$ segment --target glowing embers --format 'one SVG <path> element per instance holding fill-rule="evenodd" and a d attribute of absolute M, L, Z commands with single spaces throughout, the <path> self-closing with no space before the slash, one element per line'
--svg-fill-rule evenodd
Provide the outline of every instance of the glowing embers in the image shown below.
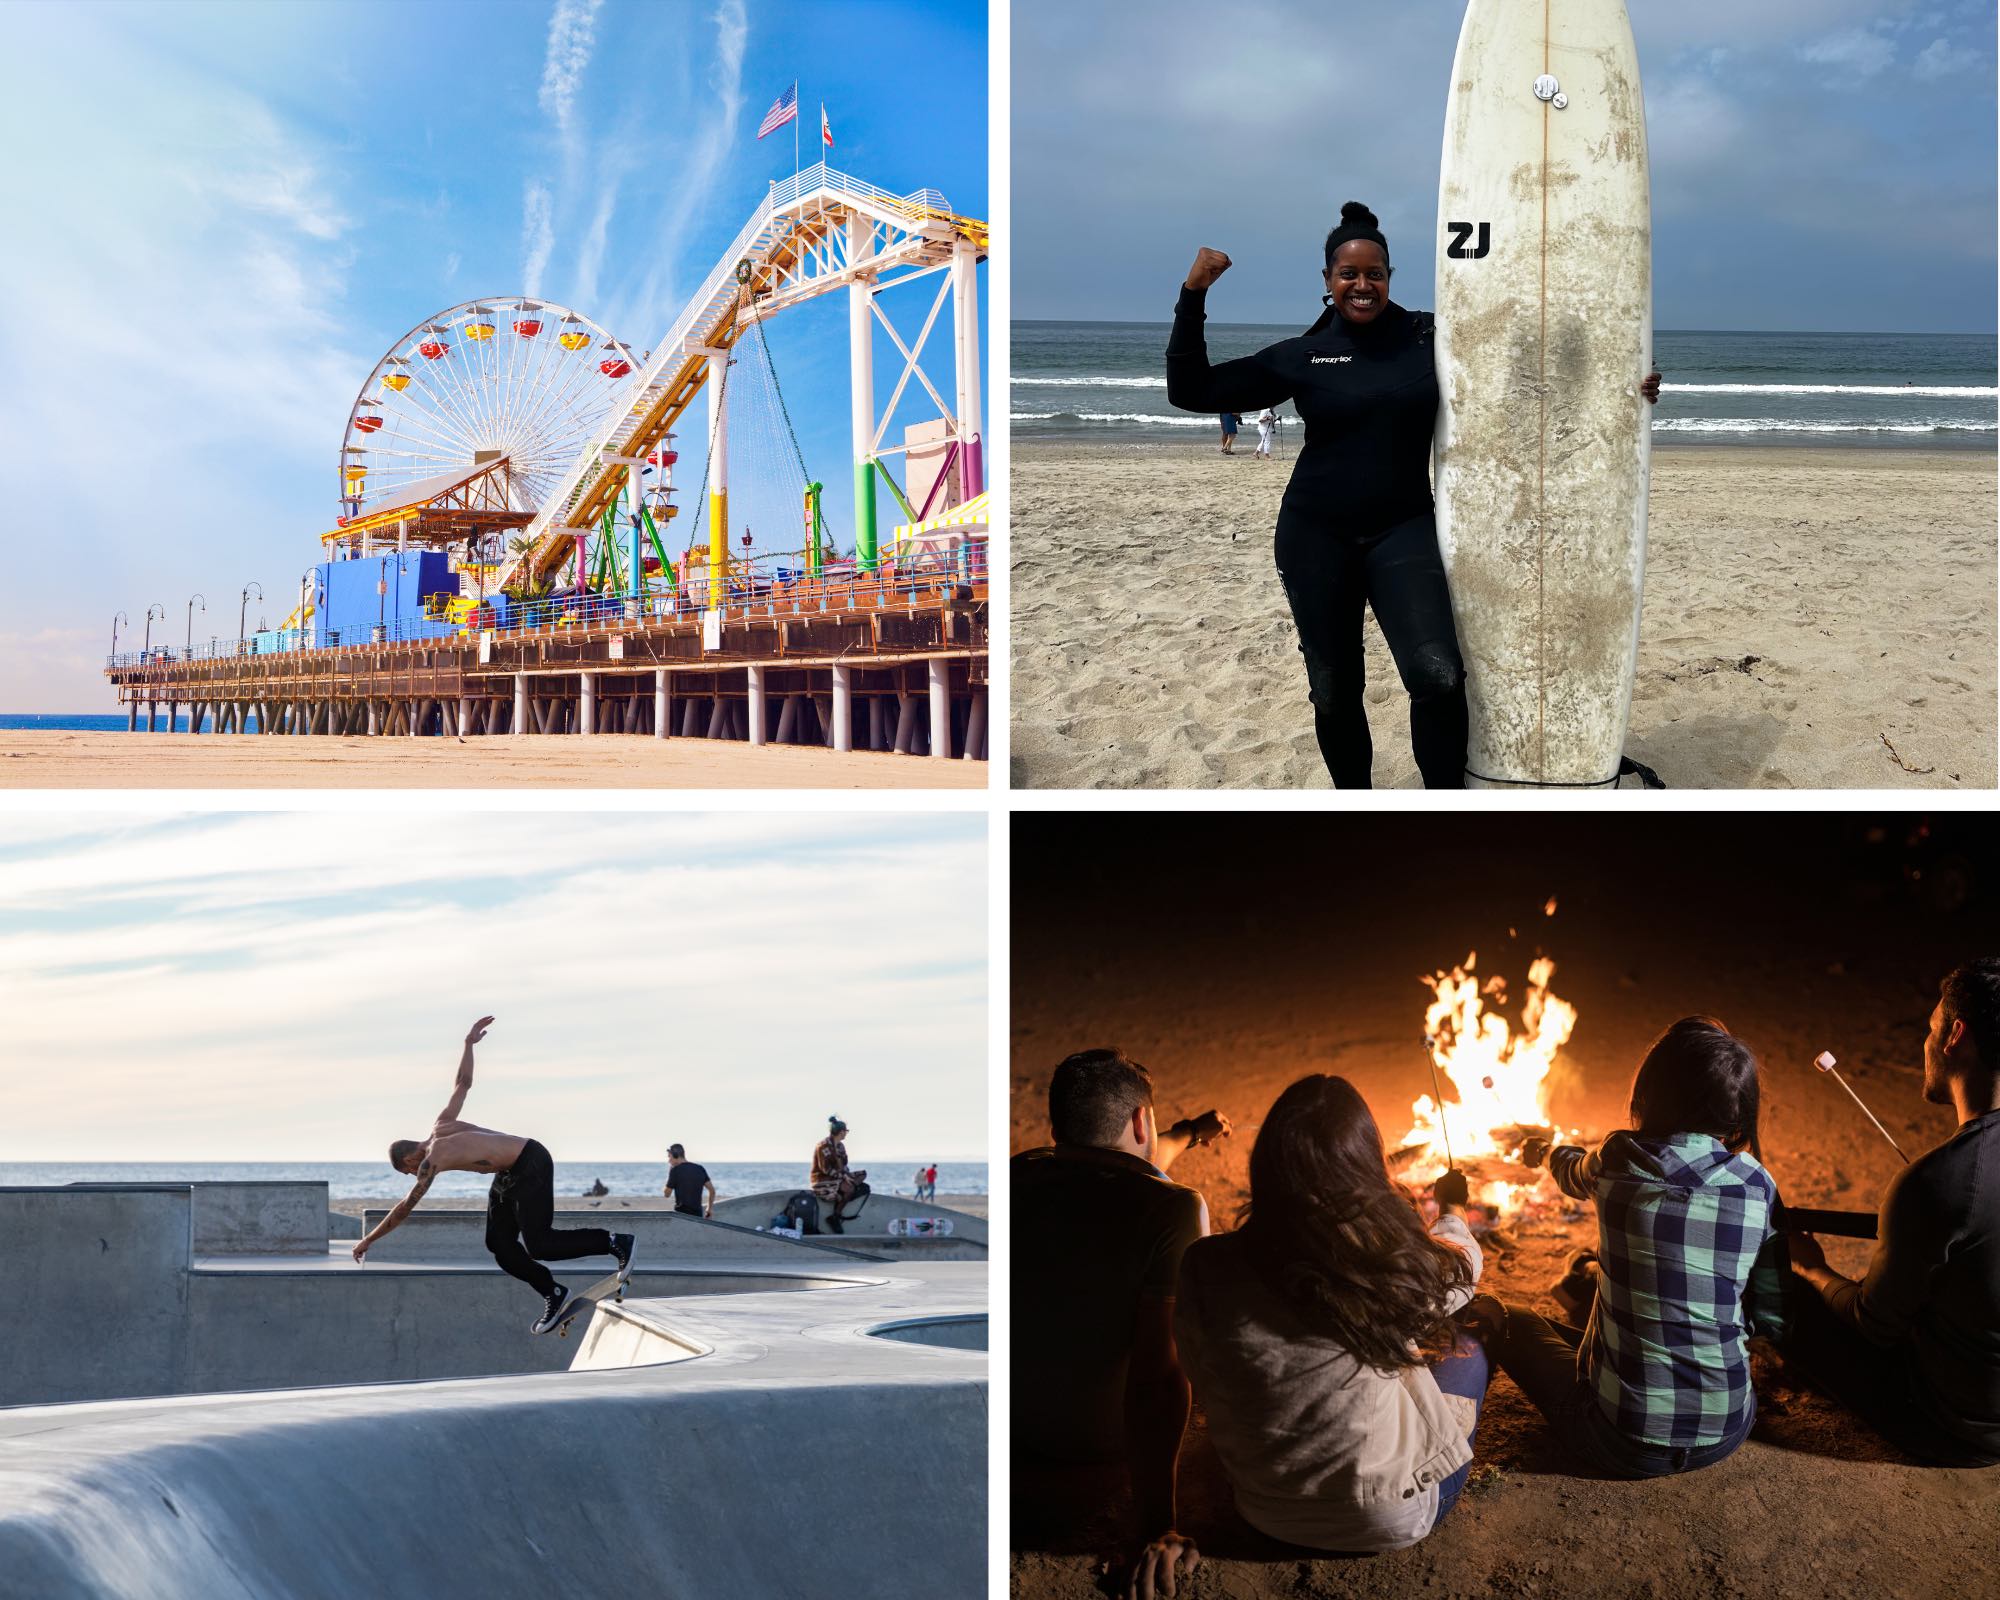
<path fill-rule="evenodd" d="M 1411 1182 L 1430 1182 L 1453 1161 L 1468 1174 L 1474 1201 L 1500 1213 L 1518 1209 L 1547 1177 L 1519 1166 L 1516 1156 L 1527 1134 L 1555 1132 L 1548 1106 L 1551 1073 L 1578 1019 L 1575 1008 L 1549 991 L 1556 964 L 1545 955 L 1532 961 L 1518 1029 L 1496 1009 L 1506 1003 L 1506 979 L 1477 980 L 1475 951 L 1460 965 L 1422 980 L 1434 995 L 1425 1015 L 1424 1040 L 1441 1078 L 1448 1079 L 1456 1096 L 1442 1109 L 1428 1093 L 1412 1104 L 1413 1125 L 1395 1153 L 1395 1162 Z"/>

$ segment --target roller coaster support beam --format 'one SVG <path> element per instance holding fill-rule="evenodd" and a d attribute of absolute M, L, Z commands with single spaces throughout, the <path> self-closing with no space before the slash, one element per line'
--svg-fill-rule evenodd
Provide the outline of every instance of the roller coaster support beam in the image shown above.
<path fill-rule="evenodd" d="M 961 487 L 965 500 L 984 491 L 982 420 L 980 389 L 979 327 L 977 276 L 978 249 L 969 241 L 961 238 L 955 242 L 950 270 L 954 304 L 956 400 L 959 430 Z"/>
<path fill-rule="evenodd" d="M 729 557 L 728 508 L 728 438 L 727 371 L 730 358 L 726 349 L 706 353 L 706 386 L 709 408 L 709 523 L 708 594 L 710 607 L 720 607 L 727 598 L 726 580 Z"/>
<path fill-rule="evenodd" d="M 849 284 L 850 361 L 855 495 L 855 552 L 858 569 L 871 572 L 877 568 L 877 536 L 874 480 L 875 434 L 873 366 L 873 302 L 875 282 L 857 275 Z M 848 260 L 859 263 L 871 254 L 872 222 L 857 211 L 848 218 Z"/>

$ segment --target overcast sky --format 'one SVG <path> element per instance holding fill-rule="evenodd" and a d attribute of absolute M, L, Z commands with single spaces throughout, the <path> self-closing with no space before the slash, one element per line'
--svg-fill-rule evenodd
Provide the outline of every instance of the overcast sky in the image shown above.
<path fill-rule="evenodd" d="M 1015 0 L 1012 8 L 1014 315 L 1023 318 L 1165 321 L 1198 245 L 1225 249 L 1237 265 L 1209 302 L 1218 321 L 1303 323 L 1316 314 L 1322 241 L 1345 199 L 1363 199 L 1381 215 L 1397 270 L 1396 299 L 1415 308 L 1432 305 L 1436 186 L 1446 86 L 1464 5 L 1448 0 L 1357 6 L 1306 0 L 1080 5 L 1073 0 Z M 1631 6 L 1646 96 L 1653 182 L 1656 325 L 1665 328 L 1991 332 L 1995 325 L 1995 18 L 1992 0 L 1639 0 Z"/>
<path fill-rule="evenodd" d="M 834 137 L 829 164 L 899 194 L 931 186 L 968 215 L 988 215 L 985 8 L 920 0 L 448 0 L 171 0 L 13 0 L 0 57 L 0 209 L 11 221 L 0 264 L 0 485 L 14 538 L 0 603 L 0 712 L 115 710 L 100 674 L 115 611 L 166 607 L 153 641 L 185 639 L 191 595 L 194 638 L 236 637 L 242 589 L 254 579 L 269 599 L 260 609 L 276 626 L 338 511 L 337 461 L 351 404 L 377 359 L 420 320 L 478 296 L 538 295 L 575 309 L 641 350 L 652 349 L 769 187 L 795 170 L 792 128 L 756 138 L 766 108 L 796 80 L 803 162 L 816 159 L 822 102 Z M 851 428 L 846 298 L 833 293 L 774 319 L 766 330 L 790 416 L 838 543 L 851 548 Z M 801 487 L 776 417 L 740 418 L 733 459 L 739 508 L 758 462 L 784 456 L 781 503 L 790 516 Z M 883 298 L 907 339 L 922 325 L 937 278 Z M 699 430 L 681 438 L 684 505 L 700 490 Z M 902 358 L 877 330 L 878 399 L 885 404 Z M 890 434 L 937 413 L 912 381 Z M 942 380 L 952 349 L 948 316 L 925 367 Z"/>
<path fill-rule="evenodd" d="M 669 1141 L 711 1160 L 804 1159 L 834 1112 L 852 1125 L 854 1158 L 986 1158 L 986 876 L 983 817 L 922 815 L 433 813 L 362 821 L 324 814 L 6 815 L 0 828 L 0 1161 L 382 1160 L 391 1138 L 423 1137 L 450 1092 L 466 1030 L 482 1012 L 498 1019 L 478 1055 L 469 1119 L 542 1140 L 561 1162 L 658 1160 Z"/>

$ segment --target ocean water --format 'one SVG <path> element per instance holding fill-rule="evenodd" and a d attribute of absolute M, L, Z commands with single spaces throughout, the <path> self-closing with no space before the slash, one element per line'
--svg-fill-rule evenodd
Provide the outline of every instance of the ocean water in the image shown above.
<path fill-rule="evenodd" d="M 125 732 L 127 725 L 127 714 L 120 711 L 115 713 L 0 713 L 0 732 L 13 729 L 47 731 L 92 731 Z M 183 710 L 176 715 L 174 731 L 186 733 L 189 715 Z M 156 726 L 162 732 L 167 731 L 164 706 L 158 714 Z M 143 708 L 139 720 L 139 732 L 146 731 Z"/>
<path fill-rule="evenodd" d="M 376 1198 L 403 1194 L 411 1181 L 382 1162 L 348 1163 L 187 1163 L 131 1164 L 0 1163 L 0 1186 L 207 1181 L 327 1181 L 330 1199 Z M 599 1178 L 616 1195 L 659 1196 L 665 1180 L 666 1161 L 638 1163 L 566 1161 L 557 1153 L 555 1188 L 558 1196 L 580 1196 Z M 808 1177 L 808 1158 L 795 1161 L 759 1162 L 703 1161 L 720 1198 L 805 1187 Z M 918 1159 L 887 1160 L 850 1148 L 850 1160 L 870 1173 L 870 1186 L 884 1193 L 911 1194 Z M 987 1163 L 938 1161 L 937 1192 L 941 1204 L 948 1194 L 987 1194 Z M 478 1173 L 444 1173 L 434 1182 L 430 1194 L 440 1198 L 484 1197 L 492 1178 Z"/>
<path fill-rule="evenodd" d="M 1995 450 L 1999 390 L 1994 336 L 1842 333 L 1773 334 L 1659 330 L 1654 355 L 1665 382 L 1652 419 L 1655 445 L 1824 445 Z M 1164 357 L 1168 324 L 1027 321 L 1013 324 L 1011 412 L 1016 439 L 1207 442 L 1218 431 L 1216 418 L 1177 412 L 1165 400 Z M 1207 330 L 1211 361 L 1245 355 L 1303 330 L 1298 327 L 1210 323 Z M 1278 453 L 1292 454 L 1303 436 L 1296 411 L 1282 406 Z M 1246 449 L 1254 446 L 1255 430 L 1246 425 Z"/>

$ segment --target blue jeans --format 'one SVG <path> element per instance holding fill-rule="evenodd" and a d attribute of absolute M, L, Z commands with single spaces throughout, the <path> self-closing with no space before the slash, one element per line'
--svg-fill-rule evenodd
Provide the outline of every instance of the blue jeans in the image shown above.
<path fill-rule="evenodd" d="M 1634 1440 L 1618 1432 L 1590 1387 L 1579 1377 L 1577 1357 L 1583 1331 L 1544 1318 L 1524 1307 L 1505 1306 L 1500 1333 L 1488 1341 L 1492 1362 L 1509 1375 L 1547 1419 L 1563 1448 L 1588 1468 L 1608 1477 L 1634 1479 L 1673 1475 L 1714 1464 L 1734 1452 L 1751 1431 L 1755 1417 L 1754 1394 L 1737 1429 L 1721 1441 L 1704 1445 L 1675 1447 Z"/>
<path fill-rule="evenodd" d="M 1433 1370 L 1433 1376 L 1441 1393 L 1473 1400 L 1475 1409 L 1475 1426 L 1490 1380 L 1490 1368 L 1487 1353 L 1478 1341 L 1461 1333 L 1454 1349 Z M 1440 1483 L 1437 1519 L 1441 1520 L 1459 1498 L 1468 1480 L 1473 1463 L 1469 1461 Z M 1468 1433 L 1468 1443 L 1474 1434 Z"/>

